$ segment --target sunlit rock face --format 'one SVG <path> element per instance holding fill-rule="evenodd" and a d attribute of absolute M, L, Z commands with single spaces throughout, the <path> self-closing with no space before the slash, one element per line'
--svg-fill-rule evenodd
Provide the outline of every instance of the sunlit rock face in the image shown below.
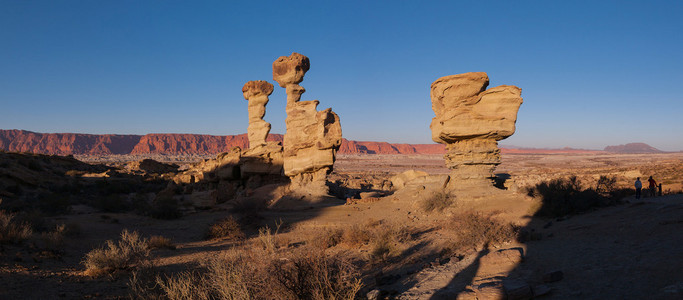
<path fill-rule="evenodd" d="M 266 81 L 259 80 L 257 81 L 249 81 L 243 86 L 242 90 L 244 98 L 249 102 L 248 106 L 249 124 L 248 129 L 249 147 L 253 148 L 259 145 L 266 144 L 266 138 L 271 128 L 271 124 L 262 119 L 264 118 L 266 111 L 266 106 L 269 100 L 268 97 L 273 91 L 273 85 Z"/>
<path fill-rule="evenodd" d="M 286 132 L 284 138 L 284 174 L 291 178 L 291 186 L 293 190 L 304 190 L 308 193 L 315 194 L 326 194 L 328 190 L 326 184 L 327 174 L 331 173 L 335 160 L 336 153 L 341 145 L 342 137 L 339 117 L 329 108 L 322 111 L 317 110 L 318 101 L 300 101 L 301 95 L 306 91 L 299 84 L 310 67 L 310 62 L 307 57 L 297 53 L 279 58 L 273 63 L 273 78 L 282 87 L 286 89 L 287 99 L 286 114 Z"/>
<path fill-rule="evenodd" d="M 483 72 L 473 72 L 439 78 L 431 86 L 431 95 L 432 107 L 436 116 L 431 121 L 432 138 L 436 143 L 446 144 L 446 153 L 445 158 L 446 164 L 451 170 L 451 179 L 450 186 L 454 188 L 478 186 L 490 186 L 490 180 L 497 165 L 501 163 L 500 151 L 497 142 L 514 134 L 518 110 L 523 101 L 521 97 L 521 89 L 515 86 L 504 85 L 488 89 L 489 80 L 487 74 Z"/>

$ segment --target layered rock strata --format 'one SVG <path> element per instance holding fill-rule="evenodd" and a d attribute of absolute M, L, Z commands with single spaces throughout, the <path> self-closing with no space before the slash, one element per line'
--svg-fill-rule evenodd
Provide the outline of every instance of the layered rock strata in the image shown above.
<path fill-rule="evenodd" d="M 249 124 L 248 129 L 249 147 L 253 148 L 259 145 L 266 144 L 266 138 L 271 128 L 271 124 L 262 119 L 264 118 L 266 111 L 266 106 L 269 100 L 268 97 L 273 91 L 273 85 L 267 81 L 260 80 L 256 81 L 249 81 L 243 86 L 242 90 L 244 98 L 249 101 L 248 108 Z"/>
<path fill-rule="evenodd" d="M 510 136 L 515 132 L 515 126 L 518 110 L 523 101 L 521 97 L 521 89 L 515 86 L 504 85 L 488 89 L 489 79 L 485 72 L 474 72 L 442 77 L 431 84 L 431 95 L 432 107 L 436 116 L 431 121 L 432 138 L 436 143 L 446 144 L 446 152 L 445 159 L 447 167 L 451 169 L 451 178 L 449 186 L 453 188 L 491 185 L 490 179 L 496 166 L 502 162 L 497 142 Z"/>
<path fill-rule="evenodd" d="M 271 128 L 271 124 L 263 120 L 266 110 L 266 106 L 269 100 L 268 97 L 273 91 L 273 85 L 267 81 L 259 80 L 257 81 L 249 81 L 243 86 L 242 91 L 245 99 L 249 101 L 248 107 L 249 121 L 248 131 L 249 145 L 249 149 L 241 153 L 240 162 L 240 172 L 242 177 L 247 177 L 251 175 L 281 175 L 283 166 L 283 148 L 279 142 L 275 141 L 271 141 L 267 142 L 266 139 Z"/>
<path fill-rule="evenodd" d="M 291 179 L 293 189 L 300 189 L 312 194 L 327 194 L 326 180 L 328 175 L 332 170 L 336 153 L 341 145 L 342 137 L 339 117 L 329 108 L 322 111 L 317 111 L 318 101 L 300 101 L 302 94 L 306 91 L 299 84 L 310 67 L 309 59 L 305 56 L 297 53 L 292 53 L 292 55 L 279 57 L 273 64 L 273 79 L 282 87 L 286 89 L 287 98 L 286 113 L 286 131 L 283 142 L 284 146 L 283 158 L 284 162 L 284 174 Z"/>

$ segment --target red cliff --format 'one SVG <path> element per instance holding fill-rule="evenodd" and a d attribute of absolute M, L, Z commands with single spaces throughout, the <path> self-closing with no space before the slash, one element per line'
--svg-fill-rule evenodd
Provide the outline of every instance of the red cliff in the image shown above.
<path fill-rule="evenodd" d="M 191 134 L 148 134 L 143 136 L 137 135 L 117 135 L 109 134 L 105 135 L 62 133 L 39 133 L 21 130 L 0 130 L 0 149 L 15 152 L 29 152 L 47 154 L 67 155 L 72 154 L 105 155 L 118 154 L 155 154 L 178 155 L 205 154 L 216 154 L 228 151 L 234 147 L 248 148 L 248 139 L 246 134 L 222 136 Z M 439 144 L 393 144 L 385 142 L 353 141 L 343 139 L 339 154 L 440 154 L 445 153 L 444 146 Z M 283 136 L 278 134 L 269 134 L 267 141 L 283 141 Z"/>

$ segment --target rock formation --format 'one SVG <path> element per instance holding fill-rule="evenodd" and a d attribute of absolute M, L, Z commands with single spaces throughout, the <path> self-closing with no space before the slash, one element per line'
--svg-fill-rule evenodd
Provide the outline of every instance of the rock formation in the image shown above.
<path fill-rule="evenodd" d="M 292 55 L 279 57 L 273 64 L 273 78 L 282 87 L 286 89 L 287 99 L 286 114 L 286 132 L 284 138 L 284 174 L 291 179 L 293 189 L 300 189 L 313 194 L 323 194 L 327 192 L 326 182 L 327 174 L 332 171 L 336 153 L 341 144 L 341 128 L 339 118 L 330 108 L 322 111 L 317 111 L 318 100 L 300 101 L 301 95 L 306 91 L 299 84 L 310 67 L 309 59 L 305 56 L 297 53 L 292 53 Z"/>
<path fill-rule="evenodd" d="M 271 128 L 271 124 L 263 120 L 266 110 L 266 105 L 269 101 L 268 97 L 273 91 L 273 84 L 260 80 L 258 81 L 249 81 L 243 86 L 242 91 L 245 99 L 249 101 L 248 108 L 249 119 L 248 134 L 250 148 L 253 148 L 259 145 L 266 144 L 266 138 Z"/>
<path fill-rule="evenodd" d="M 459 188 L 478 186 L 490 186 L 490 180 L 497 165 L 501 163 L 500 151 L 497 142 L 510 136 L 515 132 L 515 125 L 518 109 L 522 103 L 521 89 L 515 86 L 503 85 L 486 90 L 489 83 L 488 75 L 483 72 L 474 72 L 442 77 L 431 84 L 431 94 L 432 108 L 437 116 L 431 121 L 432 138 L 436 143 L 446 144 L 446 164 L 451 170 L 451 179 L 448 187 Z"/>

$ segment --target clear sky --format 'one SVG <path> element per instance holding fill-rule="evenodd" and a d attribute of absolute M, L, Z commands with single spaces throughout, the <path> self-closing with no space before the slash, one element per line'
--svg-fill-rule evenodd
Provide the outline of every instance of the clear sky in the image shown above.
<path fill-rule="evenodd" d="M 568 147 L 595 149 L 631 142 L 644 142 L 663 150 L 683 151 L 683 1 L 184 1 L 62 1 L 0 0 L 0 129 L 22 129 L 40 132 L 62 132 L 135 134 L 158 133 L 195 133 L 221 135 L 245 133 L 247 128 L 247 103 L 240 90 L 248 80 L 268 80 L 277 86 L 267 107 L 266 121 L 272 123 L 272 133 L 284 133 L 285 93 L 272 79 L 272 61 L 296 51 L 310 57 L 311 68 L 301 85 L 307 89 L 301 100 L 320 100 L 319 110 L 330 107 L 340 116 L 344 135 L 346 139 L 431 144 L 429 125 L 433 115 L 429 94 L 430 84 L 441 76 L 477 71 L 487 71 L 492 86 L 507 84 L 521 87 L 524 100 L 518 115 L 517 132 L 501 144 L 531 147 Z"/>

